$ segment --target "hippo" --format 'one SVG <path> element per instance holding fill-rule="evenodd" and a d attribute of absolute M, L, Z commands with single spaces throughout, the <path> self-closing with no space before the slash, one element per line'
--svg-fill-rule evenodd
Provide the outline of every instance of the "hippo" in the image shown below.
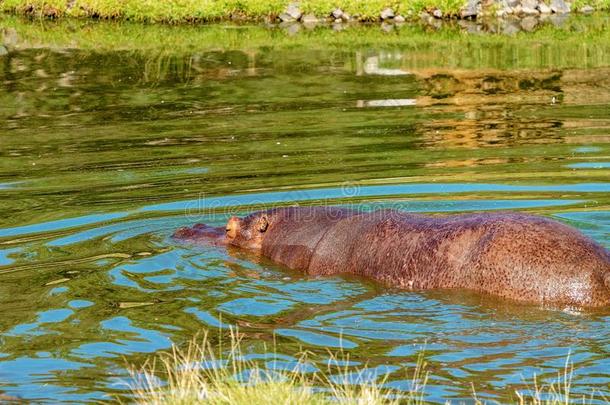
<path fill-rule="evenodd" d="M 249 250 L 278 264 L 316 276 L 351 274 L 367 277 L 393 288 L 412 290 L 447 289 L 466 289 L 518 301 L 561 307 L 610 307 L 610 252 L 572 227 L 545 217 L 513 212 L 490 212 L 439 216 L 415 214 L 396 210 L 382 210 L 367 212 L 330 206 L 326 207 L 284 207 L 255 212 L 242 218 L 231 217 L 225 228 L 215 228 L 201 224 L 177 230 L 174 237 L 218 246 L 226 245 Z"/>

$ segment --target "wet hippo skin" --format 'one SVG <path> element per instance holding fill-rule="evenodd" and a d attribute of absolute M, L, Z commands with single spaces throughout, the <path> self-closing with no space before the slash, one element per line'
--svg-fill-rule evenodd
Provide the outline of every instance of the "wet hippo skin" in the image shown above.
<path fill-rule="evenodd" d="M 441 216 L 416 215 L 401 211 L 387 210 L 364 213 L 336 207 L 288 207 L 256 212 L 243 218 L 232 217 L 224 228 L 214 228 L 202 225 L 177 230 L 175 237 L 216 245 L 226 244 L 254 251 L 282 265 L 314 275 L 327 275 L 347 273 L 368 277 L 391 287 L 417 290 L 449 288 L 467 289 L 525 302 L 582 307 L 610 307 L 610 252 L 574 228 L 548 218 L 518 213 L 483 213 Z"/>

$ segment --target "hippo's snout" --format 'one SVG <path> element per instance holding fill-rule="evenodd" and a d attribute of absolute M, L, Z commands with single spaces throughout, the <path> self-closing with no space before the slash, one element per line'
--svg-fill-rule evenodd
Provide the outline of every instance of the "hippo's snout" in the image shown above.
<path fill-rule="evenodd" d="M 226 236 L 230 239 L 235 239 L 241 227 L 240 220 L 238 217 L 232 216 L 228 221 L 226 227 Z"/>

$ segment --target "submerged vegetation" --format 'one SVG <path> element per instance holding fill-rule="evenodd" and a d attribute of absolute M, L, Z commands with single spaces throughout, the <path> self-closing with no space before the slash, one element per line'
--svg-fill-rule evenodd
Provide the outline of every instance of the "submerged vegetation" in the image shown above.
<path fill-rule="evenodd" d="M 139 368 L 131 367 L 132 382 L 130 388 L 137 404 L 158 404 L 185 405 L 201 403 L 220 405 L 246 404 L 251 405 L 282 404 L 329 405 L 333 404 L 368 405 L 417 405 L 427 403 L 426 388 L 429 375 L 423 351 L 418 355 L 415 367 L 407 377 L 409 390 L 399 390 L 388 387 L 389 374 L 380 375 L 373 369 L 351 366 L 349 354 L 342 351 L 338 354 L 329 353 L 322 370 L 309 359 L 310 353 L 302 353 L 296 363 L 277 362 L 277 353 L 271 352 L 254 355 L 246 353 L 239 333 L 232 328 L 229 341 L 224 346 L 222 340 L 214 345 L 207 333 L 190 341 L 185 350 L 173 346 L 170 352 L 151 359 Z M 536 376 L 526 391 L 514 391 L 514 402 L 523 405 L 566 405 L 574 403 L 610 403 L 604 398 L 595 398 L 594 392 L 589 398 L 572 394 L 571 387 L 573 368 L 568 356 L 563 372 L 559 373 L 556 380 L 547 384 L 539 382 Z M 473 389 L 471 402 L 480 405 L 485 403 Z M 272 359 L 265 367 L 254 359 Z"/>

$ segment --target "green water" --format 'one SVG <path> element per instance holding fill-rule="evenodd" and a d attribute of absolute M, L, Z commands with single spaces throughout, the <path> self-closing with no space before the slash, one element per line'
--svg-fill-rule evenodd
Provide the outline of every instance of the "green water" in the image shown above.
<path fill-rule="evenodd" d="M 610 46 L 607 41 L 608 18 L 591 19 L 592 33 L 575 34 L 571 28 L 586 26 L 581 20 L 519 39 L 496 36 L 468 36 L 452 28 L 433 33 L 422 27 L 408 27 L 401 33 L 384 33 L 377 27 L 305 32 L 292 36 L 280 28 L 220 26 L 198 27 L 163 27 L 90 23 L 23 22 L 8 17 L 0 21 L 4 51 L 0 57 L 0 393 L 44 402 L 109 400 L 126 393 L 126 362 L 142 363 L 149 354 L 189 340 L 197 331 L 239 325 L 252 357 L 275 337 L 279 360 L 293 365 L 298 348 L 310 349 L 323 363 L 327 348 L 345 347 L 355 362 L 370 365 L 369 379 L 390 371 L 389 385 L 401 390 L 410 387 L 405 372 L 424 348 L 431 375 L 427 390 L 429 401 L 471 399 L 472 383 L 480 398 L 505 402 L 515 399 L 514 390 L 527 390 L 534 373 L 549 381 L 562 370 L 568 353 L 575 368 L 573 392 L 610 396 L 610 313 L 549 310 L 467 293 L 387 291 L 362 279 L 313 278 L 221 250 L 182 244 L 171 239 L 174 229 L 200 221 L 220 225 L 231 215 L 279 204 L 360 204 L 430 213 L 504 209 L 533 212 L 565 221 L 610 248 Z"/>

